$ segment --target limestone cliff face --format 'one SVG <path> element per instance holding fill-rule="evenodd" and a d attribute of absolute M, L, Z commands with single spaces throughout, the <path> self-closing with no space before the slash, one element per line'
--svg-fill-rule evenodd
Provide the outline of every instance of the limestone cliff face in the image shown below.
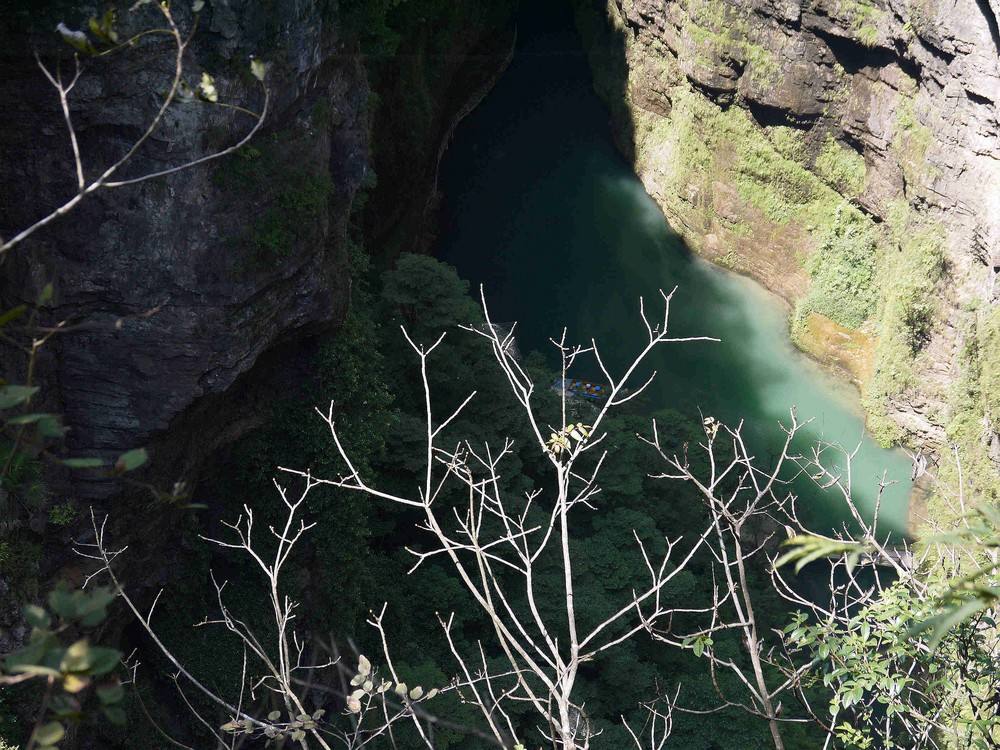
<path fill-rule="evenodd" d="M 391 193 L 393 206 L 425 205 L 445 124 L 461 105 L 462 90 L 480 85 L 491 65 L 487 55 L 478 53 L 471 74 L 462 61 L 506 26 L 502 12 L 462 34 L 446 69 L 406 71 L 414 56 L 379 57 L 382 78 L 406 76 L 424 98 L 416 103 L 394 101 L 391 91 L 376 108 L 370 65 L 361 49 L 370 11 L 365 2 L 208 0 L 186 61 L 188 78 L 196 83 L 202 70 L 214 75 L 221 99 L 258 109 L 262 98 L 248 67 L 251 53 L 269 62 L 271 110 L 263 131 L 239 154 L 162 179 L 101 194 L 15 249 L 0 267 L 0 309 L 35 299 L 45 283 L 54 283 L 55 296 L 45 318 L 83 325 L 52 340 L 39 373 L 47 380 L 43 393 L 69 425 L 68 447 L 74 454 L 110 457 L 139 444 L 154 448 L 153 470 L 160 486 L 196 476 L 199 461 L 258 422 L 264 411 L 255 400 L 272 398 L 276 386 L 265 386 L 259 371 L 280 368 L 295 340 L 336 327 L 349 305 L 348 227 L 359 189 L 373 192 L 373 135 L 382 120 L 408 118 L 414 108 L 436 125 L 421 129 L 420 155 L 393 151 L 379 160 L 399 178 Z M 98 7 L 76 8 L 65 16 L 59 3 L 24 3 L 0 22 L 0 175 L 0 236 L 10 236 L 74 193 L 71 154 L 57 99 L 33 61 L 33 48 L 51 62 L 58 53 L 70 64 L 66 47 L 52 39 L 58 20 L 78 29 Z M 170 81 L 172 60 L 169 45 L 149 44 L 106 60 L 89 61 L 70 101 L 88 176 L 123 154 L 156 110 L 156 96 Z M 177 164 L 237 141 L 252 123 L 244 116 L 195 103 L 172 107 L 165 123 L 129 167 L 127 177 Z M 72 497 L 102 497 L 118 491 L 118 485 L 77 473 L 63 488 Z M 121 31 L 158 24 L 158 13 L 149 6 L 130 12 L 120 13 Z M 435 20 L 418 3 L 407 3 L 418 39 Z M 191 28 L 191 3 L 175 3 L 174 11 L 183 30 Z M 377 31 L 411 45 L 409 31 L 382 28 Z"/>
<path fill-rule="evenodd" d="M 611 105 L 623 148 L 672 224 L 701 254 L 756 278 L 794 304 L 793 335 L 804 348 L 849 370 L 862 386 L 873 429 L 882 440 L 942 445 L 961 413 L 978 412 L 975 440 L 1000 463 L 1000 413 L 985 381 L 970 382 L 970 370 L 992 372 L 1000 352 L 995 336 L 1000 298 L 1000 136 L 996 106 L 1000 98 L 1000 66 L 996 0 L 612 0 L 603 11 L 611 23 L 602 30 L 582 12 L 581 25 L 591 38 L 596 85 Z M 974 392 L 974 406 L 953 391 Z"/>
<path fill-rule="evenodd" d="M 70 432 L 69 448 L 83 455 L 113 455 L 126 447 L 146 444 L 203 395 L 223 392 L 279 339 L 339 319 L 348 302 L 345 238 L 346 217 L 367 165 L 367 79 L 355 55 L 345 54 L 345 40 L 315 2 L 280 3 L 265 14 L 256 3 L 214 2 L 207 4 L 188 65 L 192 78 L 209 69 L 223 99 L 259 109 L 261 98 L 246 70 L 251 52 L 273 61 L 268 81 L 274 105 L 258 147 L 272 163 L 284 162 L 313 188 L 310 222 L 288 229 L 279 246 L 255 253 L 254 222 L 284 197 L 280 189 L 239 193 L 224 177 L 231 165 L 221 162 L 97 197 L 12 252 L 2 272 L 3 301 L 33 300 L 44 283 L 53 282 L 57 294 L 47 318 L 84 323 L 82 330 L 55 338 L 46 370 L 56 387 Z M 6 38 L 26 42 L 7 47 L 0 95 L 4 110 L 0 170 L 4 175 L 2 233 L 25 226 L 74 189 L 68 141 L 55 98 L 25 47 L 45 42 L 13 32 Z M 152 46 L 112 61 L 89 63 L 71 100 L 85 165 L 90 176 L 124 152 L 151 117 L 156 97 L 169 81 L 171 48 Z M 173 107 L 165 124 L 128 169 L 131 175 L 175 165 L 231 143 L 248 129 L 248 118 L 195 103 Z M 227 420 L 223 417 L 197 437 L 189 453 L 202 453 L 225 432 Z M 114 486 L 78 479 L 82 496 L 106 494 Z M 184 28 L 191 22 L 181 4 L 176 11 Z M 141 23 L 136 14 L 123 14 L 123 23 Z M 155 11 L 146 14 L 147 25 L 157 21 Z M 79 27 L 87 18 L 66 18 Z"/>

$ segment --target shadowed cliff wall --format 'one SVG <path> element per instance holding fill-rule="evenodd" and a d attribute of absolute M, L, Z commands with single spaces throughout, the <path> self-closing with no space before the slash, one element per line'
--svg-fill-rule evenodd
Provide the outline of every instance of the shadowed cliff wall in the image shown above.
<path fill-rule="evenodd" d="M 270 62 L 271 113 L 261 134 L 239 154 L 159 180 L 104 193 L 16 248 L 1 268 L 0 299 L 6 307 L 34 299 L 48 281 L 57 292 L 46 319 L 87 322 L 84 329 L 54 339 L 41 369 L 46 399 L 71 427 L 66 446 L 76 455 L 117 456 L 122 450 L 145 444 L 154 449 L 148 476 L 165 487 L 195 478 L 206 455 L 252 428 L 260 416 L 246 394 L 267 398 L 266 379 L 276 383 L 298 340 L 335 329 L 349 305 L 348 224 L 362 209 L 355 197 L 366 196 L 367 251 L 388 256 L 417 244 L 413 236 L 429 233 L 433 214 L 426 210 L 441 141 L 457 111 L 502 66 L 509 44 L 510 3 L 495 3 L 486 15 L 475 2 L 460 10 L 426 0 L 395 9 L 388 4 L 306 0 L 284 3 L 214 0 L 206 3 L 187 61 L 187 78 L 196 82 L 203 69 L 213 74 L 222 99 L 257 108 L 261 99 L 248 70 L 250 54 Z M 3 19 L 0 158 L 0 236 L 9 236 L 70 196 L 75 188 L 70 148 L 55 96 L 31 55 L 35 48 L 48 60 L 69 56 L 52 31 L 59 20 L 79 29 L 98 8 L 54 2 L 20 5 Z M 71 101 L 89 176 L 124 152 L 149 119 L 172 70 L 171 50 L 167 44 L 119 53 L 112 60 L 88 61 Z M 246 118 L 196 103 L 172 107 L 165 123 L 128 169 L 135 174 L 176 164 L 234 142 L 247 128 Z M 59 486 L 80 500 L 116 494 L 119 485 L 78 471 Z M 158 23 L 154 8 L 131 12 L 122 4 L 120 24 Z M 189 3 L 173 8 L 183 29 L 191 24 Z M 278 347 L 265 371 L 250 375 L 259 359 Z M 380 234 L 389 227 L 403 239 L 391 243 Z"/>

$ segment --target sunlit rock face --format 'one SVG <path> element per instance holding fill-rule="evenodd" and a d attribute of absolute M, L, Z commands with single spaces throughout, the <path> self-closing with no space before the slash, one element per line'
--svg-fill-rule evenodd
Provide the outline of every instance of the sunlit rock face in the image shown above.
<path fill-rule="evenodd" d="M 685 0 L 613 0 L 605 8 L 608 24 L 582 23 L 591 36 L 596 85 L 612 106 L 622 147 L 672 223 L 693 246 L 708 257 L 757 278 L 794 304 L 793 333 L 802 347 L 848 370 L 863 387 L 870 425 L 880 439 L 942 445 L 961 410 L 979 409 L 979 445 L 995 442 L 1000 420 L 996 399 L 981 393 L 974 408 L 956 402 L 955 387 L 988 389 L 988 382 L 960 385 L 970 369 L 995 370 L 1000 360 L 997 338 L 1000 259 L 1000 141 L 996 111 L 1000 88 L 996 3 L 985 0 L 804 0 Z"/>

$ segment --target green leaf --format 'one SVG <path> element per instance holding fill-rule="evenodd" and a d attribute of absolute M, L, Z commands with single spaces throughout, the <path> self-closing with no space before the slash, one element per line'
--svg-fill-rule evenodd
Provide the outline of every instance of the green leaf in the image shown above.
<path fill-rule="evenodd" d="M 100 676 L 112 671 L 118 666 L 121 660 L 121 652 L 115 649 L 104 647 L 92 647 L 90 650 L 91 663 L 90 670 L 92 674 Z"/>
<path fill-rule="evenodd" d="M 27 306 L 22 304 L 6 311 L 0 314 L 0 328 L 22 316 L 27 311 Z"/>
<path fill-rule="evenodd" d="M 857 554 L 864 550 L 866 546 L 856 542 L 848 542 L 811 535 L 796 535 L 785 541 L 782 545 L 794 548 L 776 560 L 774 564 L 775 569 L 795 561 L 795 573 L 799 573 L 804 566 L 818 559 L 837 556 L 843 554 Z"/>
<path fill-rule="evenodd" d="M 91 32 L 99 39 L 110 46 L 118 43 L 118 34 L 114 28 L 115 14 L 113 10 L 109 8 L 100 19 L 92 17 L 89 20 L 88 25 Z"/>
<path fill-rule="evenodd" d="M 846 561 L 846 569 L 848 576 L 853 573 L 861 559 L 861 552 L 856 550 L 847 554 Z"/>
<path fill-rule="evenodd" d="M 0 388 L 0 409 L 8 409 L 26 402 L 40 389 L 38 387 L 17 385 L 7 385 Z"/>
<path fill-rule="evenodd" d="M 75 457 L 61 460 L 61 463 L 69 468 L 78 469 L 99 468 L 105 465 L 104 460 L 96 457 Z"/>
<path fill-rule="evenodd" d="M 85 33 L 81 31 L 71 29 L 62 22 L 60 22 L 56 29 L 63 41 L 79 51 L 91 55 L 97 53 L 91 42 Z"/>
<path fill-rule="evenodd" d="M 59 644 L 53 634 L 47 631 L 37 631 L 32 634 L 28 644 L 22 648 L 4 657 L 4 668 L 10 672 L 21 671 L 20 667 L 31 667 L 44 661 L 49 650 Z"/>
<path fill-rule="evenodd" d="M 77 613 L 77 597 L 74 597 L 73 593 L 64 587 L 59 587 L 50 592 L 48 599 L 49 608 L 62 619 L 67 620 L 74 618 Z"/>
<path fill-rule="evenodd" d="M 12 417 L 7 420 L 7 424 L 14 425 L 24 425 L 31 424 L 38 425 L 38 433 L 43 437 L 61 437 L 66 433 L 66 429 L 59 420 L 59 414 L 53 414 L 33 413 L 31 414 L 22 414 L 16 417 Z"/>
<path fill-rule="evenodd" d="M 65 734 L 65 730 L 61 723 L 57 722 L 50 722 L 37 727 L 33 735 L 34 742 L 42 746 L 52 746 L 61 740 Z"/>
<path fill-rule="evenodd" d="M 127 716 L 124 710 L 119 706 L 113 705 L 115 706 L 105 706 L 102 710 L 104 714 L 113 725 L 120 726 L 124 726 L 127 722 Z"/>
<path fill-rule="evenodd" d="M 60 419 L 57 415 L 43 415 L 37 422 L 38 433 L 44 437 L 53 438 L 63 437 L 67 429 L 61 424 Z"/>
<path fill-rule="evenodd" d="M 208 72 L 203 72 L 197 89 L 200 97 L 206 101 L 214 103 L 218 101 L 218 92 L 215 85 L 214 79 Z"/>
<path fill-rule="evenodd" d="M 53 299 L 54 293 L 54 289 L 52 283 L 47 283 L 39 294 L 36 303 L 39 306 L 44 306 Z"/>
<path fill-rule="evenodd" d="M 65 676 L 62 683 L 63 690 L 69 693 L 74 694 L 78 693 L 85 689 L 90 683 L 90 678 L 74 674 L 70 674 Z"/>
<path fill-rule="evenodd" d="M 932 651 L 936 649 L 939 644 L 949 631 L 982 610 L 991 605 L 991 602 L 984 598 L 972 598 L 947 610 L 941 614 L 922 623 L 914 631 L 919 632 L 929 628 L 933 628 L 932 634 L 928 644 Z"/>
<path fill-rule="evenodd" d="M 140 467 L 148 461 L 148 454 L 145 448 L 138 448 L 126 452 L 119 456 L 115 465 L 115 470 L 120 473 L 131 471 Z"/>
<path fill-rule="evenodd" d="M 259 81 L 263 82 L 269 66 L 264 62 L 256 58 L 251 60 L 250 67 L 252 75 Z"/>
<path fill-rule="evenodd" d="M 46 418 L 57 418 L 56 415 L 44 413 L 32 413 L 28 414 L 20 415 L 7 420 L 7 425 L 21 425 L 32 424 Z"/>
<path fill-rule="evenodd" d="M 45 609 L 36 605 L 29 604 L 24 607 L 23 611 L 27 622 L 35 628 L 48 628 L 51 624 L 51 617 Z"/>
<path fill-rule="evenodd" d="M 60 665 L 61 671 L 66 673 L 83 672 L 87 671 L 90 667 L 92 662 L 90 645 L 87 639 L 80 639 L 69 646 L 66 650 Z"/>
<path fill-rule="evenodd" d="M 7 668 L 11 673 L 28 674 L 37 676 L 56 677 L 60 677 L 60 672 L 53 668 L 38 664 L 9 664 Z"/>
<path fill-rule="evenodd" d="M 81 612 L 79 621 L 82 626 L 87 627 L 94 627 L 103 622 L 106 617 L 106 610 L 103 608 L 99 608 L 84 612 Z"/>
<path fill-rule="evenodd" d="M 51 705 L 52 717 L 56 720 L 76 724 L 83 720 L 84 716 L 81 707 L 80 701 L 74 697 L 56 694 L 52 697 Z"/>
<path fill-rule="evenodd" d="M 76 609 L 74 617 L 79 619 L 81 625 L 85 627 L 93 627 L 101 623 L 106 618 L 106 608 L 115 597 L 115 593 L 110 588 L 102 587 L 86 593 L 81 591 L 75 592 L 76 602 Z"/>
<path fill-rule="evenodd" d="M 116 682 L 110 684 L 98 686 L 96 692 L 101 703 L 106 705 L 118 703 L 124 698 L 124 689 L 120 683 Z"/>

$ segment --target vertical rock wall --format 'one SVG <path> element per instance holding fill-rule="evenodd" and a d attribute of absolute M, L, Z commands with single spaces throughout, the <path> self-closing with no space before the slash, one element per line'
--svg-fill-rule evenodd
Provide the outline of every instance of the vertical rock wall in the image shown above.
<path fill-rule="evenodd" d="M 45 319 L 84 324 L 46 346 L 43 395 L 70 427 L 66 447 L 76 455 L 114 456 L 136 445 L 152 446 L 157 484 L 195 477 L 201 460 L 258 422 L 271 395 L 251 373 L 262 356 L 316 333 L 335 330 L 349 305 L 348 231 L 359 190 L 368 194 L 371 236 L 390 225 L 403 239 L 397 246 L 419 246 L 415 235 L 429 232 L 427 207 L 441 144 L 456 111 L 502 66 L 509 47 L 511 3 L 466 4 L 459 8 L 414 1 L 394 11 L 362 0 L 337 3 L 326 0 L 207 0 L 186 59 L 186 78 L 195 86 L 203 70 L 213 74 L 221 100 L 257 109 L 262 95 L 248 68 L 251 54 L 268 62 L 271 109 L 264 128 L 242 152 L 168 177 L 99 194 L 15 249 L 0 266 L 0 310 L 34 300 L 48 282 L 56 289 Z M 0 174 L 0 236 L 10 236 L 71 196 L 75 189 L 71 150 L 55 94 L 34 62 L 36 48 L 49 64 L 71 65 L 70 51 L 53 32 L 58 21 L 80 29 L 104 7 L 21 1 L 0 20 Z M 172 73 L 172 48 L 154 36 L 109 58 L 89 60 L 70 99 L 87 175 L 92 178 L 126 151 L 153 115 Z M 237 141 L 252 123 L 248 117 L 197 102 L 172 106 L 162 126 L 126 170 L 126 177 L 179 164 Z M 119 7 L 119 35 L 164 23 L 153 5 Z M 81 470 L 61 488 L 79 498 L 108 496 L 119 486 Z M 177 2 L 172 9 L 183 31 L 192 28 L 191 2 Z M 262 369 L 279 369 L 288 356 L 269 355 Z M 11 376 L 13 354 L 0 373 Z M 372 253 L 387 242 L 370 241 Z"/>
<path fill-rule="evenodd" d="M 611 106 L 621 146 L 672 224 L 696 250 L 714 261 L 755 277 L 793 304 L 792 335 L 804 349 L 847 370 L 861 386 L 872 430 L 882 441 L 937 446 L 956 440 L 972 446 L 984 471 L 1000 472 L 1000 404 L 995 373 L 1000 369 L 1000 141 L 996 105 L 1000 95 L 1000 64 L 995 4 L 982 0 L 612 0 L 603 9 L 603 25 L 588 8 L 579 13 L 581 27 L 590 39 L 596 86 Z"/>
<path fill-rule="evenodd" d="M 100 194 L 12 251 L 4 264 L 1 290 L 5 304 L 34 300 L 44 283 L 53 283 L 56 296 L 45 317 L 85 325 L 53 340 L 43 372 L 50 380 L 46 392 L 69 424 L 68 447 L 78 454 L 112 456 L 126 448 L 146 444 L 203 395 L 223 392 L 278 340 L 338 321 L 348 302 L 345 220 L 367 165 L 366 74 L 330 16 L 314 2 L 288 2 L 264 11 L 260 3 L 208 2 L 186 64 L 192 81 L 205 69 L 214 75 L 221 99 L 257 110 L 262 97 L 247 69 L 252 52 L 272 63 L 267 82 L 273 103 L 264 131 L 246 153 L 157 180 Z M 30 48 L 39 44 L 49 64 L 66 53 L 40 34 L 21 33 L 16 15 L 9 22 L 0 97 L 3 105 L 0 170 L 5 176 L 0 235 L 25 226 L 71 195 L 74 187 L 68 140 L 54 93 L 32 60 Z M 169 43 L 150 43 L 107 60 L 88 60 L 71 102 L 87 175 L 91 178 L 125 151 L 149 121 L 170 78 L 172 59 Z M 172 107 L 162 126 L 126 169 L 126 177 L 175 165 L 233 143 L 253 124 L 247 117 L 195 102 Z M 121 14 L 122 33 L 163 23 L 153 7 Z M 225 431 L 226 415 L 220 415 L 186 452 L 203 454 Z M 106 494 L 115 486 L 79 476 L 74 483 L 82 497 Z M 266 189 L 241 190 L 240 177 L 268 169 Z M 174 10 L 183 29 L 191 28 L 191 13 L 182 2 Z M 64 20 L 74 28 L 86 24 L 87 8 Z M 300 223 L 291 226 L 279 213 L 295 211 Z"/>

